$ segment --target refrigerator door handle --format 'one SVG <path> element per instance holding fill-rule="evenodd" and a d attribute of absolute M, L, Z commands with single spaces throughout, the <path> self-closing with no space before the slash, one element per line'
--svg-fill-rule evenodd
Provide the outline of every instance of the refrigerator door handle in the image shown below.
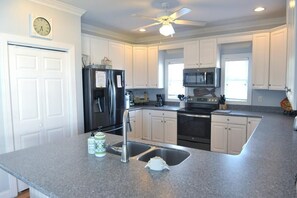
<path fill-rule="evenodd" d="M 110 116 L 111 114 L 111 83 L 109 78 L 108 80 L 108 110 Z"/>

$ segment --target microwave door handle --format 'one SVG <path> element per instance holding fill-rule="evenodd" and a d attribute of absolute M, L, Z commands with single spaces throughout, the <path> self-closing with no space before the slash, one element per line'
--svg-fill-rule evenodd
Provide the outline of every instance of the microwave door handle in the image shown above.
<path fill-rule="evenodd" d="M 196 115 L 190 114 L 180 113 L 177 115 L 187 116 L 185 117 L 190 117 L 203 118 L 210 118 L 210 115 Z"/>

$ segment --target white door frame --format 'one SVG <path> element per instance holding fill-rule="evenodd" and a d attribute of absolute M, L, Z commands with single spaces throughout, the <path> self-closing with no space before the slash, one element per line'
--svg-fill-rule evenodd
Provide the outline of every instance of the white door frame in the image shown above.
<path fill-rule="evenodd" d="M 50 49 L 57 50 L 61 50 L 66 52 L 67 62 L 69 65 L 69 77 L 70 81 L 69 84 L 70 102 L 69 107 L 71 136 L 78 134 L 77 106 L 76 88 L 75 63 L 75 47 L 74 45 L 51 41 L 39 39 L 30 38 L 26 37 L 0 33 L 0 83 L 2 94 L 0 91 L 0 97 L 2 97 L 2 103 L 3 111 L 3 115 L 4 121 L 3 125 L 4 129 L 4 134 L 6 145 L 6 152 L 14 151 L 13 128 L 12 120 L 11 101 L 9 73 L 8 48 L 9 43 L 21 45 L 38 48 Z"/>

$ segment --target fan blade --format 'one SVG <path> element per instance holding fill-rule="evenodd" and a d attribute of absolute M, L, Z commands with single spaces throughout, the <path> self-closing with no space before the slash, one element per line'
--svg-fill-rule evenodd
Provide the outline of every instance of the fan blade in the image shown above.
<path fill-rule="evenodd" d="M 206 22 L 202 21 L 196 21 L 182 20 L 174 20 L 173 23 L 178 24 L 185 25 L 200 26 L 205 26 L 206 24 Z"/>
<path fill-rule="evenodd" d="M 155 22 L 157 23 L 154 23 L 144 26 L 138 28 L 133 30 L 134 31 L 138 31 L 140 29 L 145 29 L 149 27 L 161 24 L 160 22 Z"/>
<path fill-rule="evenodd" d="M 135 14 L 130 15 L 133 17 L 137 17 L 146 19 L 158 21 L 158 18 L 155 18 L 141 15 Z"/>
<path fill-rule="evenodd" d="M 191 10 L 191 9 L 186 8 L 182 8 L 178 10 L 169 16 L 172 20 L 174 20 L 192 11 Z"/>

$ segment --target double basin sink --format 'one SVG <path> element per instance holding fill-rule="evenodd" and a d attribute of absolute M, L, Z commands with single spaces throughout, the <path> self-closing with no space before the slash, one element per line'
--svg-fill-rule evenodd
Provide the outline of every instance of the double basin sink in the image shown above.
<path fill-rule="evenodd" d="M 169 166 L 174 166 L 179 164 L 189 157 L 190 153 L 186 151 L 168 148 L 160 147 L 155 146 L 137 142 L 128 141 L 127 143 L 128 153 L 129 157 L 132 158 L 136 159 L 140 161 L 147 162 L 152 158 L 156 156 L 158 156 L 162 158 Z M 107 152 L 118 155 L 122 155 L 121 154 L 120 152 L 113 149 L 111 148 L 118 148 L 122 146 L 122 142 L 119 142 L 110 147 L 107 148 Z"/>

